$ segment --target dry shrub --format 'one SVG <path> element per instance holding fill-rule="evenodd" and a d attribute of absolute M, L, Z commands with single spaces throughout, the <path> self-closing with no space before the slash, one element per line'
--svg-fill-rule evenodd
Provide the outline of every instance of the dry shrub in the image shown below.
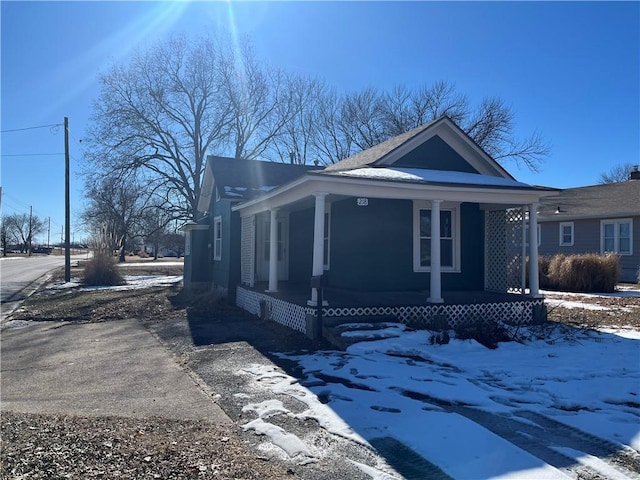
<path fill-rule="evenodd" d="M 549 274 L 549 270 L 552 257 L 550 256 L 541 256 L 538 261 L 539 271 L 539 284 L 540 288 L 545 289 L 549 289 L 553 288 Z M 529 277 L 529 258 L 527 258 L 527 264 L 526 262 L 527 269 L 526 274 L 527 282 Z"/>
<path fill-rule="evenodd" d="M 541 287 L 564 291 L 587 292 L 614 292 L 619 276 L 619 264 L 617 255 L 609 254 L 602 255 L 598 254 L 588 254 L 566 255 L 559 254 L 550 258 L 544 267 L 540 266 L 542 276 Z"/>
<path fill-rule="evenodd" d="M 123 278 L 112 254 L 114 242 L 111 236 L 103 231 L 94 236 L 91 241 L 91 248 L 93 252 L 93 258 L 87 262 L 84 269 L 83 276 L 83 283 L 88 286 L 110 286 L 121 285 L 125 283 Z"/>
<path fill-rule="evenodd" d="M 124 284 L 124 280 L 116 263 L 112 256 L 107 256 L 102 255 L 98 256 L 94 256 L 85 266 L 83 276 L 83 283 L 88 286 L 112 286 Z"/>

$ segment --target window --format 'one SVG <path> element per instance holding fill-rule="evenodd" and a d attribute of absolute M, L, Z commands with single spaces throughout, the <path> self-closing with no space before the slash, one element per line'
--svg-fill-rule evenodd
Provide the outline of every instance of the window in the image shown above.
<path fill-rule="evenodd" d="M 214 218 L 214 245 L 213 260 L 221 260 L 222 252 L 222 220 L 220 216 Z"/>
<path fill-rule="evenodd" d="M 632 219 L 621 219 L 619 220 L 605 220 L 601 221 L 601 253 L 617 253 L 623 255 L 632 255 Z"/>
<path fill-rule="evenodd" d="M 323 244 L 324 251 L 323 255 L 324 259 L 324 270 L 329 270 L 330 262 L 329 263 L 330 253 L 330 209 L 325 212 L 324 221 L 324 246 Z"/>
<path fill-rule="evenodd" d="M 459 213 L 457 205 L 452 207 L 443 204 L 440 211 L 440 257 L 442 271 L 460 271 L 459 259 L 460 255 L 459 226 Z M 414 202 L 414 271 L 429 271 L 431 263 L 431 215 L 430 202 Z"/>
<path fill-rule="evenodd" d="M 574 222 L 561 222 L 559 226 L 559 246 L 574 246 Z"/>

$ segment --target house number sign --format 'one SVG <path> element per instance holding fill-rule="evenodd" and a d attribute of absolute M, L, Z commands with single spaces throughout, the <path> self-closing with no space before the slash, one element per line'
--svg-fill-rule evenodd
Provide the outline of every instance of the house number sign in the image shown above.
<path fill-rule="evenodd" d="M 359 197 L 361 198 L 357 198 L 357 206 L 368 206 L 368 198 L 367 198 Z"/>

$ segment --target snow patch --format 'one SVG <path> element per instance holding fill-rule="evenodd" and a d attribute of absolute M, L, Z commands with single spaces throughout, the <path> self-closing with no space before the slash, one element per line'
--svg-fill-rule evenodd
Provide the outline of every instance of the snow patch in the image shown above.
<path fill-rule="evenodd" d="M 302 455 L 310 457 L 314 456 L 306 444 L 295 435 L 287 432 L 280 427 L 264 421 L 260 417 L 242 426 L 245 431 L 250 430 L 254 430 L 256 434 L 267 436 L 274 445 L 276 445 L 286 452 L 288 456 L 292 458 L 298 455 Z"/>

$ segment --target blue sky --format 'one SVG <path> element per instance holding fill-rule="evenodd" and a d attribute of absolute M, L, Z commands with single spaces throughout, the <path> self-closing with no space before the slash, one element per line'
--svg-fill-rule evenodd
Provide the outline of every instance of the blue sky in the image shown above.
<path fill-rule="evenodd" d="M 72 235 L 77 240 L 85 237 L 75 217 L 83 207 L 81 178 L 77 176 L 83 161 L 82 144 L 94 100 L 99 96 L 98 74 L 113 62 L 125 61 L 135 48 L 147 46 L 176 33 L 197 34 L 220 29 L 251 37 L 261 59 L 286 70 L 322 78 L 343 92 L 374 86 L 384 90 L 401 83 L 411 87 L 443 79 L 452 82 L 475 103 L 485 96 L 499 96 L 514 109 L 517 134 L 525 136 L 537 130 L 550 141 L 554 148 L 538 174 L 508 163 L 504 166 L 520 181 L 562 188 L 596 183 L 599 174 L 621 163 L 640 163 L 640 2 L 582 2 L 274 2 L 250 3 L 220 2 L 0 2 L 1 27 L 1 97 L 2 214 L 29 212 L 29 205 L 40 218 L 51 218 L 51 241 L 59 241 L 64 218 L 64 136 L 62 128 L 42 128 L 13 132 L 7 130 L 62 123 L 69 116 L 72 183 Z"/>

